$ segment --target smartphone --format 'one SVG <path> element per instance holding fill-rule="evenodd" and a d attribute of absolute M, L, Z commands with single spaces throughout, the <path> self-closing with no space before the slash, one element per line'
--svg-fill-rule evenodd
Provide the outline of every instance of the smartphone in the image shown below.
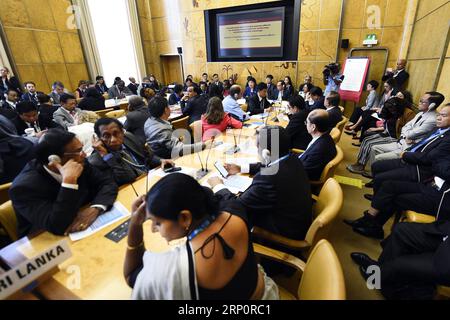
<path fill-rule="evenodd" d="M 228 172 L 220 161 L 217 161 L 214 165 L 215 167 L 219 172 L 223 178 L 227 178 L 229 175 L 229 173 Z"/>
<path fill-rule="evenodd" d="M 178 167 L 174 167 L 173 165 L 169 164 L 165 164 L 163 171 L 166 173 L 172 173 L 177 172 L 182 170 L 182 168 Z"/>

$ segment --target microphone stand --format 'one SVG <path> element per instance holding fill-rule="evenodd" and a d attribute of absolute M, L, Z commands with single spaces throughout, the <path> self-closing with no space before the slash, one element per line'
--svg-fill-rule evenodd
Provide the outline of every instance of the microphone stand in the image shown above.
<path fill-rule="evenodd" d="M 208 162 L 210 154 L 214 144 L 215 136 L 213 136 L 211 145 L 209 149 L 206 161 L 206 167 L 203 166 L 203 163 L 201 158 L 200 153 L 197 153 L 199 159 L 201 164 L 201 169 L 197 171 L 196 175 L 196 179 L 199 180 L 206 176 L 209 172 L 208 167 Z"/>

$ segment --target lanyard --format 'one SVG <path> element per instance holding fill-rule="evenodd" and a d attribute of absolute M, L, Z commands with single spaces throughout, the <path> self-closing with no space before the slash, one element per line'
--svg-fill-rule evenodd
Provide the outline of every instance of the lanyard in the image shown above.
<path fill-rule="evenodd" d="M 206 220 L 198 227 L 191 232 L 187 237 L 188 240 L 191 241 L 199 234 L 204 231 L 207 227 L 211 225 L 211 224 L 215 219 L 215 217 L 211 217 L 213 218 L 206 218 Z"/>

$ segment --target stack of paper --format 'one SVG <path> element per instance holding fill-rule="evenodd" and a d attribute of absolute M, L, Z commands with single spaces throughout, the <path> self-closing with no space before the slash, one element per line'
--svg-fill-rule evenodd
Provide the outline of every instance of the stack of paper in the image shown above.
<path fill-rule="evenodd" d="M 122 219 L 131 215 L 129 211 L 120 203 L 116 202 L 110 211 L 106 212 L 98 217 L 90 227 L 83 231 L 69 234 L 70 239 L 73 241 L 77 241 L 85 238 L 90 236 L 112 224 Z"/>

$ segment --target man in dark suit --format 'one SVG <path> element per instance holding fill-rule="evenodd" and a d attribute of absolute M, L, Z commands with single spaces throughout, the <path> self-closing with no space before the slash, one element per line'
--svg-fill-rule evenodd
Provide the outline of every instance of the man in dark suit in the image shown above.
<path fill-rule="evenodd" d="M 140 176 L 147 173 L 149 170 L 171 161 L 162 160 L 150 150 L 145 148 L 143 142 L 130 133 L 124 131 L 122 123 L 116 119 L 106 118 L 102 118 L 97 121 L 94 127 L 95 132 L 98 138 L 93 138 L 93 147 L 95 151 L 88 159 L 91 165 L 102 171 L 106 175 L 112 175 L 119 186 L 133 182 Z"/>
<path fill-rule="evenodd" d="M 308 115 L 307 111 L 305 109 L 305 103 L 304 99 L 300 96 L 295 96 L 290 98 L 289 102 L 290 120 L 286 130 L 290 138 L 291 143 L 290 147 L 292 148 L 304 150 L 307 148 L 312 139 L 311 135 L 309 134 L 305 123 L 307 119 Z"/>
<path fill-rule="evenodd" d="M 3 68 L 0 68 L 0 91 L 1 91 L 5 93 L 10 89 L 11 89 L 17 92 L 18 96 L 22 96 L 22 89 L 20 83 L 17 78 L 13 76 L 13 77 L 8 78 L 9 73 L 9 69 L 5 67 L 1 67 Z"/>
<path fill-rule="evenodd" d="M 182 97 L 183 97 L 183 86 L 179 84 L 178 84 L 174 86 L 173 92 L 169 97 L 169 106 L 176 105 L 180 102 Z"/>
<path fill-rule="evenodd" d="M 431 176 L 428 180 L 420 182 L 410 182 L 391 180 L 385 181 L 374 196 L 370 208 L 364 212 L 362 217 L 350 223 L 353 228 L 353 231 L 362 235 L 373 238 L 380 239 L 384 239 L 384 234 L 383 225 L 397 212 L 401 212 L 406 210 L 410 210 L 437 217 L 436 220 L 450 220 L 450 179 L 450 155 L 439 158 L 432 163 L 431 172 Z"/>
<path fill-rule="evenodd" d="M 440 158 L 450 154 L 450 104 L 446 104 L 439 113 L 436 119 L 437 130 L 433 131 L 429 136 L 425 138 L 419 143 L 414 145 L 401 154 L 401 159 L 397 159 L 377 161 L 372 164 L 372 173 L 374 177 L 373 183 L 368 186 L 373 186 L 375 194 L 378 191 L 384 181 L 393 180 L 415 182 L 425 181 L 432 176 L 431 167 L 433 162 Z"/>
<path fill-rule="evenodd" d="M 267 92 L 267 96 L 269 100 L 277 100 L 277 88 L 275 84 L 273 84 L 273 76 L 269 74 L 269 75 L 266 76 Z"/>
<path fill-rule="evenodd" d="M 28 101 L 34 103 L 37 107 L 39 104 L 39 102 L 37 96 L 38 93 L 43 93 L 36 90 L 36 86 L 34 82 L 32 82 L 30 81 L 25 83 L 25 87 L 27 91 L 26 93 L 22 95 L 21 100 L 22 101 Z"/>
<path fill-rule="evenodd" d="M 293 239 L 304 239 L 306 233 L 312 222 L 312 205 L 310 187 L 306 173 L 296 156 L 289 154 L 289 138 L 284 128 L 273 126 L 269 126 L 261 129 L 257 138 L 260 157 L 264 160 L 264 164 L 258 164 L 243 166 L 228 164 L 225 167 L 230 175 L 241 173 L 249 173 L 254 176 L 251 186 L 242 194 L 238 197 L 230 192 L 223 184 L 222 180 L 218 177 L 209 179 L 208 181 L 216 195 L 222 201 L 236 199 L 246 207 L 252 225 L 261 227 L 274 233 Z"/>
<path fill-rule="evenodd" d="M 129 78 L 130 84 L 127 86 L 134 95 L 138 95 L 138 89 L 140 85 L 137 83 L 135 78 L 133 77 L 131 77 Z"/>
<path fill-rule="evenodd" d="M 267 85 L 262 82 L 257 85 L 257 94 L 249 98 L 248 105 L 248 110 L 251 116 L 252 115 L 261 114 L 265 112 L 265 110 L 271 107 L 271 103 L 267 100 Z"/>
<path fill-rule="evenodd" d="M 1 100 L 0 103 L 0 114 L 11 120 L 15 119 L 18 115 L 16 109 L 18 99 L 18 95 L 16 91 L 13 89 L 8 89 L 5 95 L 5 100 Z"/>
<path fill-rule="evenodd" d="M 325 111 L 323 92 L 321 88 L 319 87 L 313 87 L 307 95 L 305 101 L 306 99 L 305 106 L 307 111 L 310 112 L 317 109 L 324 109 Z"/>
<path fill-rule="evenodd" d="M 275 90 L 274 93 L 275 99 L 272 100 L 282 101 L 286 101 L 290 98 L 289 96 L 289 92 L 285 90 L 285 85 L 284 81 L 279 81 L 277 84 L 276 92 Z"/>
<path fill-rule="evenodd" d="M 351 254 L 353 261 L 358 264 L 362 275 L 366 281 L 374 273 L 369 270 L 370 266 L 379 267 L 381 279 L 380 278 L 381 293 L 388 299 L 406 299 L 411 300 L 415 299 L 430 300 L 434 298 L 436 285 L 450 286 L 450 222 L 446 220 L 429 224 L 409 223 L 400 223 L 395 226 L 393 232 L 383 243 L 383 250 L 377 262 L 364 253 L 356 252 Z"/>
<path fill-rule="evenodd" d="M 17 104 L 16 108 L 18 115 L 13 121 L 19 135 L 24 135 L 27 128 L 33 128 L 35 132 L 35 136 L 39 138 L 44 134 L 46 130 L 53 128 L 61 127 L 49 118 L 39 114 L 36 105 L 31 102 L 27 101 L 23 101 Z"/>
<path fill-rule="evenodd" d="M 144 129 L 145 122 L 147 121 L 150 116 L 150 112 L 148 106 L 144 102 L 142 98 L 138 96 L 132 96 L 129 100 L 129 104 L 128 108 L 129 112 L 126 116 L 126 120 L 124 126 L 126 130 L 134 135 L 144 143 L 146 139 Z"/>
<path fill-rule="evenodd" d="M 127 97 L 125 96 L 129 96 L 133 95 L 133 93 L 129 88 L 125 86 L 125 82 L 123 80 L 119 80 L 116 85 L 113 86 L 109 89 L 108 94 L 110 99 L 123 99 Z"/>
<path fill-rule="evenodd" d="M 83 151 L 83 145 L 72 133 L 57 129 L 52 129 L 41 139 L 36 149 L 36 160 L 31 161 L 13 182 L 10 192 L 12 203 L 17 217 L 19 234 L 22 237 L 41 230 L 45 230 L 57 235 L 63 235 L 68 232 L 75 232 L 85 230 L 95 221 L 97 217 L 113 205 L 118 192 L 118 188 L 111 176 L 103 174 L 93 167 L 85 160 L 86 155 Z M 89 208 L 81 209 L 88 204 L 92 205 Z M 52 157 L 49 164 L 49 158 L 52 154 L 58 157 Z"/>
<path fill-rule="evenodd" d="M 399 59 L 397 62 L 397 66 L 396 70 L 388 69 L 387 69 L 385 74 L 382 78 L 382 81 L 386 81 L 391 78 L 395 79 L 396 85 L 396 89 L 401 90 L 403 90 L 406 86 L 407 81 L 409 78 L 409 73 L 405 70 L 407 62 L 407 60 L 403 59 Z"/>
<path fill-rule="evenodd" d="M 192 86 L 188 88 L 188 96 L 184 96 L 181 101 L 181 108 L 184 116 L 189 116 L 189 124 L 201 119 L 201 117 L 206 111 L 208 103 L 208 99 L 204 96 L 201 95 L 201 91 L 199 87 Z"/>
<path fill-rule="evenodd" d="M 338 123 L 342 121 L 343 117 L 342 113 L 339 107 L 340 101 L 340 96 L 338 92 L 334 91 L 330 91 L 326 97 L 325 96 L 324 105 L 325 106 L 329 116 L 329 122 L 330 130 L 335 127 Z"/>
<path fill-rule="evenodd" d="M 209 86 L 213 85 L 211 84 L 216 84 L 214 85 L 218 86 L 219 90 L 217 91 L 222 92 L 224 91 L 224 87 L 222 82 L 219 80 L 219 76 L 218 74 L 214 74 L 212 80 L 212 81 Z"/>
<path fill-rule="evenodd" d="M 336 157 L 337 153 L 335 144 L 329 133 L 329 114 L 324 110 L 318 109 L 312 111 L 308 116 L 306 123 L 307 130 L 312 137 L 312 139 L 304 153 L 301 154 L 299 158 L 303 165 L 311 181 L 315 181 L 319 180 L 323 170 L 328 163 Z"/>

